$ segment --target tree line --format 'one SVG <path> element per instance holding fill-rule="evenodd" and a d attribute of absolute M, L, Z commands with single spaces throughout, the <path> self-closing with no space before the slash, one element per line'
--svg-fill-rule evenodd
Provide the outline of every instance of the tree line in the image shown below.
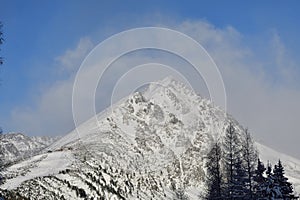
<path fill-rule="evenodd" d="M 252 137 L 248 130 L 243 133 L 239 134 L 234 127 L 232 123 L 230 123 L 226 130 L 224 138 L 220 141 L 215 142 L 207 156 L 207 161 L 206 165 L 207 169 L 206 185 L 207 185 L 205 198 L 209 200 L 250 200 L 255 199 L 264 200 L 275 199 L 277 200 L 282 199 L 284 200 L 299 199 L 294 193 L 292 185 L 285 176 L 284 168 L 280 159 L 278 162 L 273 168 L 269 162 L 266 168 L 259 158 L 258 153 L 254 145 L 254 142 Z"/>

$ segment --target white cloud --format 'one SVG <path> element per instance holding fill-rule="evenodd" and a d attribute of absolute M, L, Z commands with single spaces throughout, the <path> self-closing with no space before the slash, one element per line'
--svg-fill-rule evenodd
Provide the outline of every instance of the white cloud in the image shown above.
<path fill-rule="evenodd" d="M 75 49 L 67 49 L 64 54 L 55 58 L 59 65 L 56 69 L 59 72 L 63 71 L 68 73 L 67 79 L 63 80 L 54 81 L 50 87 L 44 89 L 39 96 L 34 96 L 33 98 L 35 105 L 34 107 L 17 107 L 12 111 L 10 125 L 12 127 L 17 131 L 24 132 L 28 134 L 41 135 L 61 135 L 73 129 L 74 125 L 72 117 L 72 91 L 75 74 L 81 63 L 87 54 L 92 48 L 94 46 L 89 38 L 85 37 L 80 39 Z"/>
<path fill-rule="evenodd" d="M 217 64 L 222 74 L 224 80 L 227 93 L 229 112 L 241 122 L 243 126 L 248 126 L 258 140 L 262 140 L 267 144 L 296 156 L 300 153 L 297 147 L 300 137 L 298 133 L 298 128 L 300 108 L 298 104 L 300 101 L 300 93 L 299 89 L 295 88 L 295 82 L 299 81 L 299 73 L 295 68 L 295 61 L 288 56 L 288 51 L 281 40 L 278 34 L 274 33 L 270 35 L 270 40 L 265 42 L 266 56 L 257 55 L 257 50 L 246 45 L 254 38 L 244 36 L 232 27 L 218 28 L 207 22 L 201 21 L 187 21 L 171 27 L 189 35 L 201 43 L 209 52 Z M 15 109 L 12 115 L 12 124 L 20 130 L 25 130 L 29 133 L 42 134 L 61 133 L 65 132 L 73 127 L 71 104 L 71 95 L 74 77 L 78 65 L 93 45 L 88 38 L 84 38 L 79 41 L 77 47 L 73 50 L 68 50 L 61 56 L 59 56 L 55 59 L 60 62 L 62 68 L 70 73 L 70 77 L 64 81 L 56 82 L 41 95 L 37 101 L 37 107 L 26 109 L 23 108 Z M 108 90 L 100 95 L 100 98 L 110 97 L 109 92 L 115 79 L 132 66 L 152 59 L 144 55 L 142 56 L 137 55 L 123 59 L 121 64 L 113 69 L 103 86 Z M 84 107 L 85 98 L 89 98 L 82 94 L 83 99 L 82 106 L 82 115 L 84 119 L 88 117 Z M 164 61 L 170 65 L 175 64 L 174 60 Z M 195 77 L 190 75 L 191 81 L 196 85 Z M 85 72 L 87 77 L 92 76 L 92 71 Z M 89 88 L 89 80 L 84 87 Z M 272 65 L 265 67 L 265 63 Z M 267 60 L 261 60 L 263 56 Z M 202 86 L 199 90 L 204 91 Z M 193 74 L 190 71 L 186 74 Z"/>
<path fill-rule="evenodd" d="M 298 128 L 300 108 L 297 103 L 300 102 L 300 90 L 295 86 L 299 80 L 299 71 L 295 68 L 293 59 L 288 56 L 287 50 L 277 33 L 270 34 L 270 38 L 265 45 L 269 45 L 264 53 L 267 60 L 261 60 L 262 56 L 256 54 L 256 49 L 249 49 L 245 44 L 245 38 L 235 31 L 227 28 L 220 30 L 211 26 L 206 31 L 212 39 L 207 40 L 201 36 L 197 38 L 208 50 L 216 62 L 223 76 L 227 93 L 228 107 L 229 112 L 245 126 L 248 126 L 257 139 L 275 148 L 293 155 L 299 157 L 299 151 L 297 145 L 300 138 L 298 134 Z M 192 23 L 188 23 L 190 28 L 185 27 L 186 33 L 190 32 L 195 35 L 200 35 L 204 32 L 203 29 L 207 29 L 203 26 L 196 26 Z M 264 63 L 271 63 L 265 67 Z"/>
<path fill-rule="evenodd" d="M 70 131 L 73 126 L 71 107 L 72 81 L 70 78 L 69 80 L 61 81 L 57 82 L 49 88 L 42 93 L 36 100 L 36 106 L 28 108 L 19 107 L 14 109 L 11 116 L 12 119 L 11 124 L 17 131 L 24 132 L 30 135 L 60 135 L 64 134 L 68 131 Z"/>
<path fill-rule="evenodd" d="M 294 60 L 290 57 L 288 52 L 278 33 L 274 30 L 270 43 L 272 55 L 274 58 L 274 66 L 276 69 L 281 82 L 283 82 L 283 84 L 293 85 L 297 85 L 299 71 L 298 71 Z"/>
<path fill-rule="evenodd" d="M 79 66 L 87 54 L 93 47 L 94 46 L 90 39 L 87 37 L 85 37 L 80 39 L 75 49 L 69 49 L 62 55 L 55 58 L 56 61 L 58 61 L 63 70 L 69 71 L 73 71 L 74 69 L 78 69 Z"/>

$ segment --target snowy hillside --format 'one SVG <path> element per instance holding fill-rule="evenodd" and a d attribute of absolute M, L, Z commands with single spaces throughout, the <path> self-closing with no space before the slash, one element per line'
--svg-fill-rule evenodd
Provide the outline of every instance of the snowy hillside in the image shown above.
<path fill-rule="evenodd" d="M 54 143 L 47 148 L 48 152 L 34 157 L 28 160 L 9 167 L 5 172 L 6 182 L 1 188 L 9 190 L 5 193 L 17 194 L 34 199 L 91 199 L 101 196 L 107 199 L 173 199 L 181 193 L 192 199 L 197 199 L 203 194 L 205 174 L 205 156 L 215 139 L 222 139 L 229 122 L 233 123 L 237 131 L 241 133 L 245 130 L 229 115 L 209 101 L 197 95 L 183 84 L 171 78 L 167 78 L 156 84 L 151 84 L 147 90 L 141 93 L 136 93 L 126 98 L 84 123 L 75 130 Z M 300 173 L 300 161 L 275 151 L 260 144 L 257 145 L 263 159 L 276 163 L 279 157 L 286 165 L 286 171 L 291 181 L 295 183 L 299 193 Z"/>
<path fill-rule="evenodd" d="M 31 156 L 37 153 L 51 144 L 59 138 L 43 136 L 41 137 L 34 136 L 36 137 L 29 137 L 21 133 L 9 133 L 7 134 L 1 134 L 0 137 L 0 159 L 1 163 L 8 163 L 13 162 L 19 159 L 23 159 L 27 157 Z"/>
<path fill-rule="evenodd" d="M 270 148 L 258 143 L 256 143 L 256 145 L 260 153 L 260 157 L 266 164 L 268 161 L 273 165 L 277 163 L 279 158 L 284 164 L 286 174 L 289 179 L 293 185 L 298 194 L 300 194 L 300 160 L 276 151 Z"/>

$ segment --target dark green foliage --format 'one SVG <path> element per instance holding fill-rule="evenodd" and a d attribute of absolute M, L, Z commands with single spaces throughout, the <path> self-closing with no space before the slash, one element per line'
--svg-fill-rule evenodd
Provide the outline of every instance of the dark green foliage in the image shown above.
<path fill-rule="evenodd" d="M 254 146 L 254 142 L 252 137 L 248 129 L 246 129 L 243 135 L 242 142 L 242 156 L 244 164 L 246 176 L 247 176 L 246 181 L 246 185 L 247 189 L 245 199 L 253 199 L 253 178 L 255 170 L 257 157 L 257 151 L 255 147 Z"/>
<path fill-rule="evenodd" d="M 266 174 L 267 174 L 266 181 L 267 179 L 266 183 L 265 190 L 266 197 L 269 199 L 276 198 L 280 198 L 281 196 L 281 194 L 279 192 L 278 186 L 274 184 L 274 178 L 272 170 L 272 167 L 270 163 L 268 163 Z"/>
<path fill-rule="evenodd" d="M 262 163 L 259 158 L 257 162 L 257 167 L 254 173 L 254 176 L 253 181 L 254 179 L 253 189 L 254 197 L 257 199 L 264 199 L 262 198 L 266 197 L 266 191 L 265 189 L 267 180 L 264 176 L 264 174 L 266 170 L 263 163 Z"/>
<path fill-rule="evenodd" d="M 78 191 L 78 196 L 82 198 L 83 198 L 87 197 L 86 192 L 85 193 L 84 189 L 80 188 L 76 191 Z"/>
<path fill-rule="evenodd" d="M 207 170 L 207 175 L 206 179 L 207 185 L 207 191 L 206 198 L 209 199 L 223 199 L 223 180 L 221 172 L 221 161 L 222 155 L 221 148 L 218 142 L 216 142 L 208 154 L 207 157 L 208 160 L 206 164 Z"/>
<path fill-rule="evenodd" d="M 225 170 L 226 188 L 226 198 L 231 199 L 235 198 L 234 197 L 234 190 L 236 182 L 235 180 L 236 168 L 239 161 L 240 163 L 241 150 L 240 145 L 240 141 L 236 131 L 232 123 L 230 123 L 226 130 L 226 132 L 223 144 L 223 158 Z"/>
<path fill-rule="evenodd" d="M 234 170 L 232 186 L 231 196 L 235 199 L 246 199 L 247 189 L 246 183 L 247 181 L 247 175 L 245 170 L 242 165 L 242 162 L 239 158 L 236 163 L 234 165 Z"/>
<path fill-rule="evenodd" d="M 268 163 L 267 170 L 265 168 L 263 164 L 260 160 L 258 160 L 258 164 L 257 169 L 256 169 L 254 178 L 255 184 L 254 189 L 255 187 L 255 193 L 254 194 L 256 199 L 260 199 L 264 200 L 271 199 L 280 199 L 287 200 L 297 199 L 299 198 L 294 195 L 293 187 L 292 189 L 292 184 L 288 182 L 288 180 L 284 175 L 284 169 L 280 160 L 277 165 L 275 165 L 273 171 L 270 163 Z M 265 169 L 266 171 L 266 178 L 264 175 Z"/>
<path fill-rule="evenodd" d="M 246 130 L 243 135 L 237 132 L 233 125 L 230 123 L 226 130 L 225 136 L 221 147 L 218 143 L 215 143 L 207 155 L 207 164 L 206 162 L 207 174 L 206 180 L 207 188 L 206 199 L 212 200 L 217 199 L 240 200 L 252 200 L 257 199 L 261 200 L 278 199 L 284 200 L 299 199 L 294 194 L 292 185 L 284 175 L 284 169 L 280 160 L 277 165 L 274 166 L 274 170 L 272 172 L 272 166 L 268 163 L 267 171 L 262 162 L 258 158 L 258 154 L 254 146 L 254 142 L 249 132 Z"/>
<path fill-rule="evenodd" d="M 275 165 L 273 171 L 274 185 L 278 186 L 281 194 L 284 200 L 285 199 L 296 199 L 295 195 L 293 193 L 293 189 L 292 185 L 284 175 L 284 169 L 280 160 L 279 160 L 277 165 Z"/>

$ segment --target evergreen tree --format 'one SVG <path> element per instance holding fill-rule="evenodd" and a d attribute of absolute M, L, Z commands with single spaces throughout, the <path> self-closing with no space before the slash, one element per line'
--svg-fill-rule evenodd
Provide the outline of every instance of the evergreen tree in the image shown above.
<path fill-rule="evenodd" d="M 265 190 L 264 192 L 266 195 L 267 199 L 282 199 L 282 195 L 280 191 L 279 185 L 274 181 L 275 179 L 274 175 L 272 171 L 272 167 L 270 163 L 268 163 L 268 165 L 266 173 L 267 174 Z M 277 168 L 275 165 L 275 169 Z"/>
<path fill-rule="evenodd" d="M 241 159 L 238 158 L 237 162 L 234 165 L 234 171 L 232 189 L 232 195 L 233 199 L 238 200 L 242 200 L 246 199 L 247 193 L 248 192 L 246 184 L 247 184 L 247 175 L 245 169 L 243 168 Z"/>
<path fill-rule="evenodd" d="M 273 193 L 274 182 L 273 179 L 272 167 L 270 163 L 268 162 L 266 171 L 266 175 L 267 175 L 266 179 L 265 192 L 264 190 L 265 196 L 269 199 L 270 199 L 274 196 Z"/>
<path fill-rule="evenodd" d="M 208 154 L 207 157 L 208 160 L 206 164 L 207 170 L 207 179 L 206 177 L 207 185 L 207 190 L 206 199 L 212 200 L 219 199 L 223 199 L 223 182 L 222 177 L 220 164 L 222 155 L 221 148 L 218 142 L 216 142 Z"/>
<path fill-rule="evenodd" d="M 257 157 L 257 151 L 255 147 L 254 146 L 254 142 L 252 137 L 248 129 L 246 129 L 243 135 L 242 146 L 242 152 L 243 160 L 245 165 L 245 169 L 247 177 L 246 182 L 247 187 L 246 198 L 244 199 L 252 199 L 253 197 L 253 179 Z"/>
<path fill-rule="evenodd" d="M 226 181 L 226 191 L 225 191 L 227 199 L 233 199 L 234 178 L 235 168 L 236 165 L 239 160 L 239 158 L 241 155 L 240 142 L 237 134 L 235 129 L 232 124 L 233 123 L 230 123 L 226 130 L 226 131 L 223 144 L 223 152 L 224 158 L 223 156 L 224 162 Z"/>
<path fill-rule="evenodd" d="M 253 181 L 254 179 L 253 191 L 255 199 L 265 199 L 266 197 L 266 184 L 267 180 L 264 176 L 266 169 L 264 165 L 260 160 L 258 157 L 257 163 L 257 167 L 254 173 Z"/>
<path fill-rule="evenodd" d="M 283 199 L 288 199 L 286 200 L 293 199 L 297 199 L 297 198 L 294 194 L 292 185 L 284 175 L 284 169 L 280 160 L 279 160 L 277 165 L 275 165 L 273 172 L 274 176 L 273 174 L 274 180 L 274 184 L 278 186 L 279 189 Z"/>

